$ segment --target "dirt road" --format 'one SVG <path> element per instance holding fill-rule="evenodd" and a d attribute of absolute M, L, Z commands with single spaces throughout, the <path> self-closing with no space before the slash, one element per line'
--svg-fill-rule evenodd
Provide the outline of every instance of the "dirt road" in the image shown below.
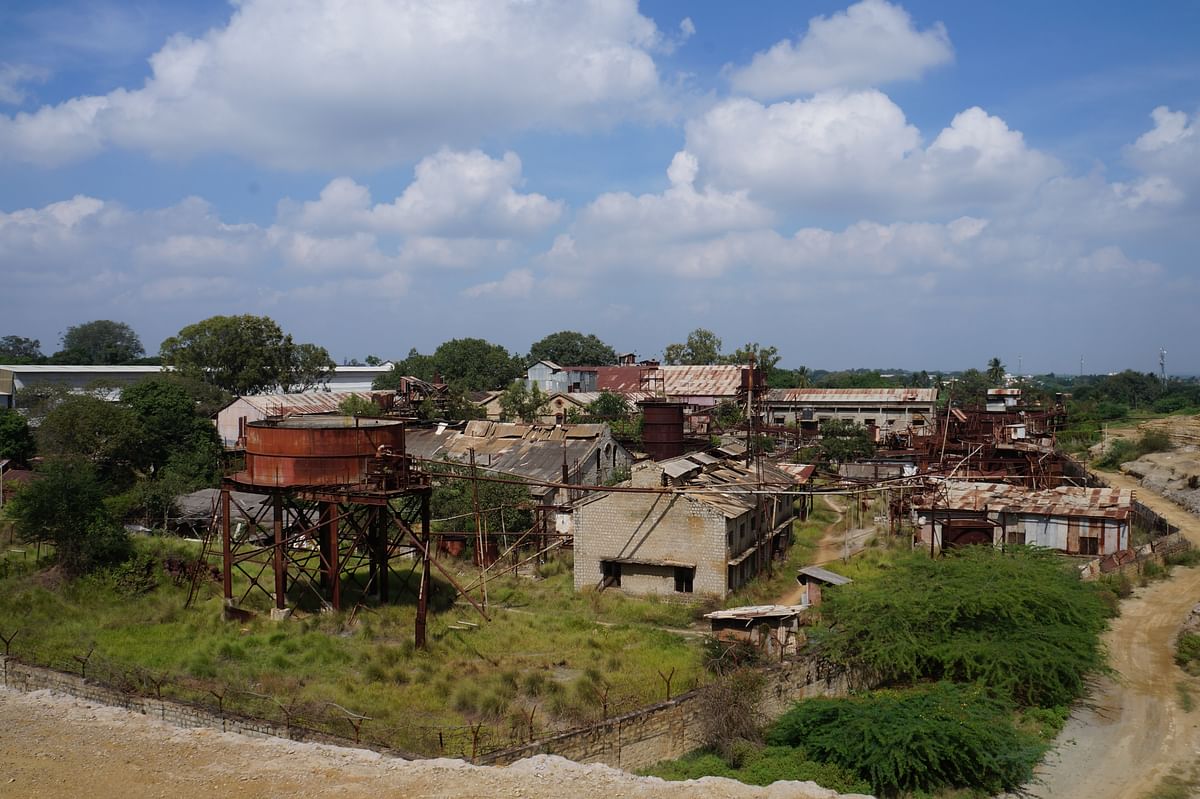
<path fill-rule="evenodd" d="M 1031 787 L 1031 795 L 1048 799 L 1137 799 L 1149 793 L 1175 766 L 1191 768 L 1200 750 L 1200 710 L 1183 711 L 1177 687 L 1182 682 L 1198 692 L 1200 687 L 1173 663 L 1172 641 L 1188 612 L 1200 599 L 1200 569 L 1175 568 L 1172 580 L 1153 583 L 1122 604 L 1121 614 L 1105 637 L 1115 677 L 1102 679 L 1085 706 L 1074 712 L 1037 774 L 1041 784 Z M 1192 542 L 1200 545 L 1200 520 L 1126 477 L 1105 475 L 1116 486 L 1136 489 L 1138 499 L 1178 525 Z"/>

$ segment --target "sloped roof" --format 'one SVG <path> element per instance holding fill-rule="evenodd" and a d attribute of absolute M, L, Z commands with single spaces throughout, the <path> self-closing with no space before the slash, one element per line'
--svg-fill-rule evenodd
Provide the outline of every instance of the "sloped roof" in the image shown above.
<path fill-rule="evenodd" d="M 830 585 L 844 585 L 853 581 L 850 578 L 817 566 L 808 566 L 798 569 L 798 580 L 800 574 Z"/>
<path fill-rule="evenodd" d="M 374 395 L 395 395 L 393 390 L 375 391 L 309 392 L 289 394 L 253 395 L 240 397 L 233 402 L 242 401 L 260 412 L 270 416 L 321 414 L 338 412 L 340 404 L 350 397 L 358 397 L 371 402 Z"/>
<path fill-rule="evenodd" d="M 767 485 L 781 490 L 800 481 L 798 477 L 772 464 L 748 467 L 744 463 L 730 459 L 714 461 L 711 457 L 691 454 L 660 462 L 657 467 L 674 480 L 683 480 L 677 486 L 684 489 L 693 488 L 702 490 L 687 495 L 692 499 L 708 505 L 729 518 L 736 518 L 757 506 L 759 492 Z"/>
<path fill-rule="evenodd" d="M 1130 514 L 1134 497 L 1133 492 L 1127 489 L 1062 486 L 1053 489 L 1033 490 L 1004 483 L 962 482 L 957 481 L 949 484 L 943 496 L 937 496 L 935 508 L 939 510 L 976 511 L 999 513 L 1020 513 L 1050 516 L 1126 519 Z M 928 495 L 915 500 L 920 507 L 930 507 L 934 498 Z"/>
<path fill-rule="evenodd" d="M 795 605 L 760 605 L 758 606 L 744 606 L 720 610 L 704 614 L 704 618 L 719 620 L 749 620 L 769 618 L 788 618 L 800 615 L 807 610 L 807 606 Z"/>
<path fill-rule="evenodd" d="M 663 379 L 663 390 L 666 395 L 675 397 L 704 396 L 735 397 L 742 386 L 742 372 L 747 367 L 736 365 L 710 365 L 702 366 L 668 365 L 656 367 Z M 605 366 L 596 368 L 598 390 L 627 394 L 644 391 L 641 379 L 643 373 L 649 371 L 651 367 L 635 366 Z"/>

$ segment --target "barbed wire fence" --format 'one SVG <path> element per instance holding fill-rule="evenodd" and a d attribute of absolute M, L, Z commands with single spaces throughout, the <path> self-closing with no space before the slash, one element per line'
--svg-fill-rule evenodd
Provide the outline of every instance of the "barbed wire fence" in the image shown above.
<path fill-rule="evenodd" d="M 197 722 L 225 731 L 252 730 L 300 741 L 313 741 L 368 748 L 408 759 L 450 757 L 476 762 L 498 752 L 525 746 L 546 737 L 585 730 L 605 721 L 648 708 L 645 697 L 633 692 L 619 692 L 607 683 L 596 683 L 579 692 L 590 702 L 589 712 L 566 725 L 552 717 L 539 701 L 512 711 L 504 722 L 469 721 L 461 724 L 422 723 L 419 716 L 397 723 L 324 699 L 306 696 L 298 684 L 291 690 L 267 692 L 254 685 L 241 685 L 213 678 L 202 678 L 129 664 L 107 656 L 89 641 L 70 648 L 39 646 L 23 638 L 21 628 L 0 628 L 0 649 L 5 656 L 4 679 L 6 686 L 21 682 L 9 666 L 14 663 L 59 673 L 131 700 L 150 700 L 158 705 L 156 710 L 140 702 L 141 712 L 165 720 L 179 716 L 178 707 L 209 718 Z"/>

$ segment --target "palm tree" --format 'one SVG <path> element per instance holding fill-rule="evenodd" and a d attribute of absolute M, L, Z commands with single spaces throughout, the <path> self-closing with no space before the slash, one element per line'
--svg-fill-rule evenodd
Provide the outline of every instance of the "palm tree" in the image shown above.
<path fill-rule="evenodd" d="M 800 388 L 805 388 L 809 387 L 811 379 L 811 373 L 809 368 L 805 366 L 800 366 L 793 370 L 795 387 Z"/>
<path fill-rule="evenodd" d="M 998 357 L 993 357 L 988 363 L 986 374 L 989 381 L 994 385 L 999 385 L 1003 383 L 1007 369 Z"/>

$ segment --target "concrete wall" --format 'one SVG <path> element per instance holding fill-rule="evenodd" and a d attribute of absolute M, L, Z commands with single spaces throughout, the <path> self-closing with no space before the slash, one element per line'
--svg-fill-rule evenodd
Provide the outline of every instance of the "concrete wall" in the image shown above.
<path fill-rule="evenodd" d="M 679 757 L 703 745 L 699 691 L 691 691 L 669 701 L 582 728 L 553 736 L 522 746 L 489 754 L 479 759 L 481 763 L 501 765 L 538 754 L 554 754 L 582 763 L 601 763 L 624 769 L 640 769 L 668 759 Z M 767 670 L 761 710 L 766 719 L 776 719 L 799 699 L 820 696 L 845 696 L 850 690 L 849 676 L 811 657 Z"/>
<path fill-rule="evenodd" d="M 635 558 L 641 560 L 695 563 L 693 594 L 723 597 L 726 591 L 726 518 L 710 506 L 684 497 L 658 494 L 611 493 L 581 504 L 575 509 L 574 582 L 576 590 L 598 586 L 602 578 L 601 560 L 616 558 Z M 655 575 L 639 576 L 626 585 L 623 568 L 622 590 L 659 593 L 664 585 Z M 640 573 L 639 568 L 630 568 L 630 576 Z M 669 587 L 674 595 L 673 577 Z"/>

